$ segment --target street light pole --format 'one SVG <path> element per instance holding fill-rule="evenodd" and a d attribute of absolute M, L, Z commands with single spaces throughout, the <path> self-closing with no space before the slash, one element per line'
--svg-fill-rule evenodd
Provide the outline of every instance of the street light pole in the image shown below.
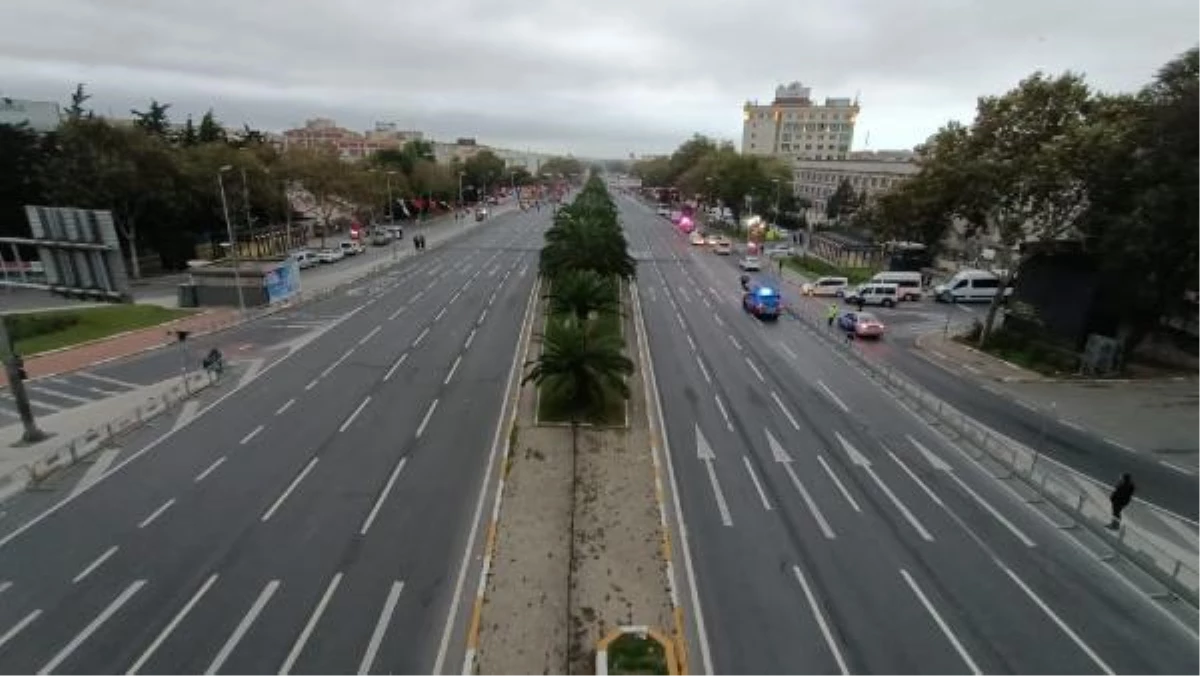
<path fill-rule="evenodd" d="M 395 222 L 394 215 L 394 204 L 390 180 L 392 175 L 397 173 L 393 170 L 386 172 L 386 179 L 388 199 L 388 206 L 389 226 Z"/>
<path fill-rule="evenodd" d="M 223 173 L 233 168 L 231 165 L 223 165 L 218 172 L 218 181 L 224 216 L 226 223 L 234 274 L 235 285 L 237 289 L 239 306 L 239 310 L 243 315 L 246 309 L 244 295 L 240 277 L 240 259 L 237 244 L 234 238 L 234 231 L 230 217 L 226 194 L 223 184 Z"/>
<path fill-rule="evenodd" d="M 247 175 L 244 166 L 240 170 L 243 186 L 243 195 L 244 209 L 247 221 L 247 227 L 250 232 L 252 241 L 255 243 L 255 255 L 262 253 L 259 252 L 252 222 L 249 198 Z"/>

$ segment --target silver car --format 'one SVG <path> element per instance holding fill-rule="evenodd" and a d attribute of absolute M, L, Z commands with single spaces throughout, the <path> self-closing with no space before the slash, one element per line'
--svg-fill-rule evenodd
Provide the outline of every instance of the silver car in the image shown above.
<path fill-rule="evenodd" d="M 746 256 L 740 260 L 738 264 L 741 269 L 745 271 L 761 271 L 761 263 L 759 257 L 755 256 Z"/>

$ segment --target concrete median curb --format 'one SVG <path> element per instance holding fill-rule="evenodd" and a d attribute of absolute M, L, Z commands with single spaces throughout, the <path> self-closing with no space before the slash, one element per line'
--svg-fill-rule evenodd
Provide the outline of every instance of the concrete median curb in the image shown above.
<path fill-rule="evenodd" d="M 670 676 L 677 676 L 686 672 L 682 671 L 671 640 L 661 632 L 647 626 L 627 625 L 616 628 L 597 643 L 595 663 L 597 676 L 609 676 L 609 666 L 608 655 L 610 646 L 616 641 L 625 636 L 633 636 L 641 640 L 651 640 L 662 646 L 666 660 L 667 672 Z"/>

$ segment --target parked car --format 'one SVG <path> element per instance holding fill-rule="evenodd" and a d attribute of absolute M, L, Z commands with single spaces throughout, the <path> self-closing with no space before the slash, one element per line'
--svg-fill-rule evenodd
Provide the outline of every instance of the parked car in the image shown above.
<path fill-rule="evenodd" d="M 693 232 L 690 236 L 690 244 L 694 246 L 700 246 L 704 245 L 705 241 L 705 237 L 701 233 L 697 232 Z"/>
<path fill-rule="evenodd" d="M 922 285 L 922 276 L 920 272 L 891 271 L 878 273 L 871 278 L 871 282 L 894 283 L 899 287 L 901 300 L 921 300 L 923 294 Z"/>
<path fill-rule="evenodd" d="M 767 246 L 764 252 L 765 255 L 769 257 L 790 257 L 795 255 L 794 249 L 791 245 L 778 243 Z"/>
<path fill-rule="evenodd" d="M 326 248 L 316 251 L 316 257 L 318 262 L 324 264 L 328 264 L 337 262 L 341 260 L 345 257 L 343 252 L 339 249 Z"/>
<path fill-rule="evenodd" d="M 315 253 L 308 250 L 300 250 L 292 253 L 291 256 L 293 260 L 295 260 L 300 269 L 306 269 L 317 265 L 319 261 Z"/>
<path fill-rule="evenodd" d="M 804 295 L 813 296 L 828 296 L 841 297 L 849 285 L 849 281 L 847 277 L 833 276 L 821 277 L 812 282 L 808 282 L 802 285 L 801 290 Z"/>
<path fill-rule="evenodd" d="M 934 292 L 936 300 L 940 302 L 990 302 L 996 294 L 1000 284 L 1000 278 L 994 273 L 981 270 L 960 270 L 946 282 L 935 287 Z M 1010 286 L 1005 293 L 1005 298 L 1010 297 L 1013 290 Z"/>
<path fill-rule="evenodd" d="M 706 238 L 705 244 L 711 247 L 717 245 L 719 241 L 718 237 L 710 234 Z"/>
<path fill-rule="evenodd" d="M 364 246 L 359 241 L 343 241 L 339 243 L 339 248 L 342 254 L 346 256 L 354 256 L 364 252 L 365 250 Z"/>
<path fill-rule="evenodd" d="M 852 305 L 879 305 L 891 308 L 899 301 L 899 288 L 896 284 L 886 283 L 867 283 L 844 295 L 845 302 Z"/>
<path fill-rule="evenodd" d="M 864 337 L 881 338 L 886 330 L 885 325 L 873 314 L 865 312 L 846 312 L 838 317 L 838 326 L 841 330 L 854 333 L 856 337 Z"/>
<path fill-rule="evenodd" d="M 670 217 L 671 211 L 669 207 L 660 205 L 656 209 L 656 215 L 663 217 Z"/>
<path fill-rule="evenodd" d="M 379 227 L 373 230 L 371 240 L 371 244 L 375 246 L 385 246 L 389 244 L 393 241 L 393 238 L 386 228 Z"/>
<path fill-rule="evenodd" d="M 733 250 L 732 244 L 727 238 L 720 238 L 718 241 L 713 251 L 718 255 L 730 255 Z"/>
<path fill-rule="evenodd" d="M 761 271 L 761 262 L 758 256 L 746 256 L 739 260 L 738 266 L 745 271 Z"/>

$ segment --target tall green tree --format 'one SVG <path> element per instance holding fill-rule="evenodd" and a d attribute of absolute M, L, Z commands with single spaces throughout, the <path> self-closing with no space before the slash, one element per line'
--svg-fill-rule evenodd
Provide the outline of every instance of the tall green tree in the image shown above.
<path fill-rule="evenodd" d="M 172 104 L 166 103 L 161 103 L 156 100 L 152 99 L 147 110 L 143 112 L 136 109 L 130 111 L 134 118 L 134 125 L 151 135 L 165 140 L 170 134 L 170 121 L 167 113 Z"/>
<path fill-rule="evenodd" d="M 198 135 L 199 142 L 203 144 L 210 143 L 225 142 L 227 138 L 227 134 L 224 128 L 216 119 L 213 110 L 209 109 L 203 115 L 199 126 Z"/>
<path fill-rule="evenodd" d="M 619 307 L 617 288 L 613 278 L 603 276 L 591 270 L 569 270 L 552 279 L 550 291 L 547 295 L 552 313 L 574 316 L 578 322 L 586 322 L 598 314 L 616 312 Z"/>
<path fill-rule="evenodd" d="M 848 179 L 843 179 L 826 202 L 826 217 L 832 221 L 839 221 L 844 217 L 852 215 L 859 206 L 859 199 Z"/>
<path fill-rule="evenodd" d="M 84 107 L 87 101 L 91 98 L 90 94 L 86 93 L 84 83 L 77 83 L 75 90 L 72 92 L 70 104 L 66 108 L 65 113 L 68 120 L 77 120 L 86 117 L 93 117 L 92 111 Z"/>
<path fill-rule="evenodd" d="M 504 179 L 506 175 L 505 162 L 491 151 L 487 150 L 482 150 L 466 160 L 463 166 L 463 181 L 467 184 L 472 185 L 484 193 L 490 191 Z"/>
<path fill-rule="evenodd" d="M 184 126 L 178 135 L 177 141 L 180 146 L 185 147 L 191 147 L 199 144 L 199 136 L 191 114 L 186 119 Z"/>
<path fill-rule="evenodd" d="M 25 124 L 17 125 L 0 124 L 0 179 L 0 236 L 28 236 L 27 222 L 24 207 L 30 204 L 44 203 L 44 182 L 48 151 L 37 134 Z"/>

